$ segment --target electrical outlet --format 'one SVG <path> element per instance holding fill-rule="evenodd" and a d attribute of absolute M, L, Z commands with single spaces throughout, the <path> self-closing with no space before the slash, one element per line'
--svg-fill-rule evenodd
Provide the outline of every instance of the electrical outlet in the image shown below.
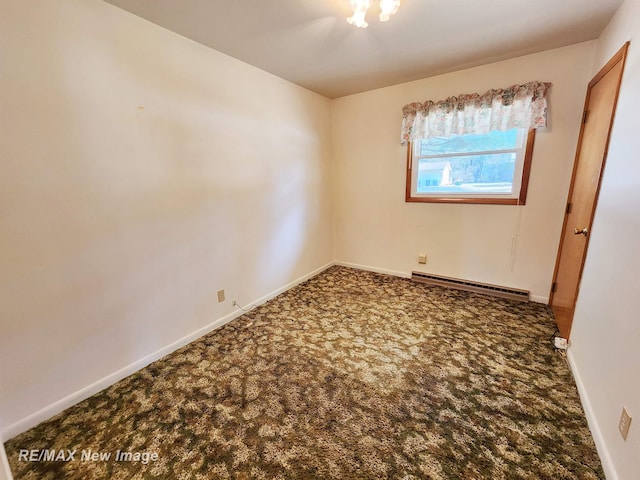
<path fill-rule="evenodd" d="M 224 289 L 217 291 L 217 298 L 219 303 L 225 301 L 225 293 Z"/>
<path fill-rule="evenodd" d="M 566 350 L 568 347 L 568 340 L 564 338 L 555 336 L 557 337 L 554 337 L 554 345 L 556 349 L 562 350 Z"/>
<path fill-rule="evenodd" d="M 418 263 L 422 264 L 426 264 L 427 262 L 427 255 L 425 254 L 419 254 L 418 257 Z"/>
<path fill-rule="evenodd" d="M 632 419 L 624 407 L 623 408 L 618 428 L 624 440 L 626 441 L 629 432 L 630 424 Z"/>

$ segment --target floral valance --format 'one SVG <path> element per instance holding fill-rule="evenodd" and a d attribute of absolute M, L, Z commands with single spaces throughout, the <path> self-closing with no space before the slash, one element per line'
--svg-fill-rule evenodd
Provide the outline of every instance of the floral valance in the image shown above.
<path fill-rule="evenodd" d="M 417 138 L 448 137 L 452 135 L 473 134 L 484 134 L 494 130 L 508 130 L 514 128 L 533 128 L 546 127 L 547 94 L 552 84 L 536 81 L 521 85 L 516 85 L 503 89 L 492 89 L 483 94 L 463 94 L 435 102 L 413 103 L 403 106 L 401 142 L 404 146 L 409 141 Z"/>

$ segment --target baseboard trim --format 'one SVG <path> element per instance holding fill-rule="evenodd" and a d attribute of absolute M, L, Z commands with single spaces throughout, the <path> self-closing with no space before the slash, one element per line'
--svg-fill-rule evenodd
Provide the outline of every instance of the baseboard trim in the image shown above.
<path fill-rule="evenodd" d="M 0 435 L 0 480 L 13 480 L 13 478 L 8 461 L 4 447 L 4 437 Z"/>
<path fill-rule="evenodd" d="M 543 304 L 548 304 L 549 302 L 549 298 L 548 296 L 544 296 L 530 295 L 529 299 L 532 302 Z"/>
<path fill-rule="evenodd" d="M 185 345 L 222 326 L 244 313 L 239 310 L 227 315 L 156 351 L 136 361 L 65 397 L 24 418 L 5 428 L 2 432 L 4 438 L 10 439 L 34 427 L 44 421 L 101 391 L 136 372 L 153 362 L 171 353 Z"/>
<path fill-rule="evenodd" d="M 171 353 L 218 328 L 223 326 L 245 313 L 241 310 L 237 310 L 218 319 L 182 338 L 169 344 L 146 356 L 61 399 L 18 421 L 0 431 L 0 438 L 10 439 L 34 427 L 42 422 L 88 398 L 145 367 L 151 363 Z M 282 293 L 315 276 L 335 264 L 331 262 L 249 303 L 249 305 L 257 306 L 262 304 Z"/>
<path fill-rule="evenodd" d="M 336 261 L 334 265 L 338 265 L 342 266 L 371 272 L 384 274 L 404 278 L 411 278 L 411 272 L 402 272 L 374 267 L 363 265 L 340 261 Z"/>
<path fill-rule="evenodd" d="M 336 264 L 336 263 L 332 261 L 305 275 L 291 282 L 280 288 L 275 290 L 264 296 L 248 304 L 249 305 L 257 306 L 262 304 L 300 284 L 312 278 L 326 270 Z"/>
<path fill-rule="evenodd" d="M 567 352 L 567 357 L 579 394 L 580 398 L 587 421 L 590 430 L 607 480 L 619 480 L 618 476 L 610 456 L 609 450 L 603 437 L 596 417 L 587 392 L 579 371 L 572 354 L 570 346 Z"/>

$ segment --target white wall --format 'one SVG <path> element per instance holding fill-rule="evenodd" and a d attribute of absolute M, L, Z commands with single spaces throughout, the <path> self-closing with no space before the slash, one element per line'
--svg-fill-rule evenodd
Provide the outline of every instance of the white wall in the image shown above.
<path fill-rule="evenodd" d="M 24 427 L 25 418 L 233 312 L 232 299 L 246 305 L 333 261 L 330 173 L 330 104 L 329 100 L 161 28 L 99 0 L 48 0 L 35 2 L 0 0 L 0 148 L 3 156 L 0 165 L 0 329 L 0 431 L 15 433 L 15 421 Z M 225 288 L 227 301 L 217 304 L 216 291 Z"/>
<path fill-rule="evenodd" d="M 338 261 L 406 274 L 415 270 L 530 290 L 535 300 L 547 301 L 553 271 L 586 88 L 591 70 L 594 42 L 572 46 L 337 99 L 332 105 L 336 200 L 336 251 Z M 479 92 L 535 80 L 552 82 L 548 129 L 537 134 L 526 206 L 420 204 L 404 202 L 406 158 L 406 149 L 399 144 L 402 105 L 410 102 L 442 99 L 455 94 Z M 422 267 L 416 261 L 420 252 L 428 254 L 428 263 Z"/>
<path fill-rule="evenodd" d="M 571 334 L 570 359 L 583 393 L 583 400 L 607 470 L 607 479 L 637 480 L 640 470 L 640 281 L 640 139 L 638 134 L 640 97 L 640 0 L 627 0 L 598 40 L 594 75 L 626 41 L 631 40 L 605 169 Z M 633 418 L 627 442 L 622 440 L 617 428 L 623 405 Z"/>

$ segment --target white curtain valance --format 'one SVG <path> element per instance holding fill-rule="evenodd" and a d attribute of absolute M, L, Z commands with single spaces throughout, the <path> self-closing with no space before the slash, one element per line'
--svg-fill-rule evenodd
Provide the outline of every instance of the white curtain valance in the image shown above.
<path fill-rule="evenodd" d="M 403 109 L 401 144 L 405 146 L 408 141 L 419 138 L 444 137 L 467 134 L 484 134 L 494 130 L 508 130 L 514 128 L 533 128 L 546 127 L 547 94 L 552 84 L 536 81 L 521 85 L 516 85 L 503 89 L 492 89 L 483 94 L 465 94 L 450 97 L 442 101 L 406 104 Z"/>

